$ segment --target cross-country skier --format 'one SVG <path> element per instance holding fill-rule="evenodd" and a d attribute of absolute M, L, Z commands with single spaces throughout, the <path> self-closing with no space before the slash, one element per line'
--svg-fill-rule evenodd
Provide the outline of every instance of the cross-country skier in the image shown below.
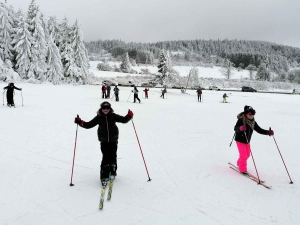
<path fill-rule="evenodd" d="M 141 101 L 138 96 L 139 91 L 138 91 L 136 86 L 134 86 L 134 90 L 131 91 L 134 93 L 134 103 L 136 102 L 136 98 L 139 102 L 140 104 L 141 102 Z"/>
<path fill-rule="evenodd" d="M 225 94 L 224 92 L 223 99 L 223 103 L 227 103 L 227 99 L 226 98 L 230 96 L 227 96 L 226 92 Z"/>
<path fill-rule="evenodd" d="M 145 92 L 145 99 L 148 99 L 148 94 L 149 88 L 145 88 L 143 91 Z"/>
<path fill-rule="evenodd" d="M 162 91 L 162 93 L 160 97 L 162 97 L 164 100 L 164 96 L 166 92 L 167 93 L 166 87 L 160 91 Z"/>
<path fill-rule="evenodd" d="M 100 141 L 101 151 L 103 156 L 100 169 L 100 178 L 103 186 L 106 186 L 110 173 L 112 179 L 116 176 L 117 166 L 117 153 L 119 133 L 118 127 L 116 126 L 116 122 L 122 123 L 126 123 L 130 121 L 134 115 L 132 111 L 128 110 L 127 116 L 122 116 L 115 114 L 112 108 L 110 102 L 104 101 L 100 106 L 102 107 L 98 111 L 96 116 L 92 120 L 88 122 L 83 121 L 80 117 L 76 117 L 74 122 L 80 126 L 84 128 L 89 129 L 94 127 L 98 124 L 98 140 Z"/>
<path fill-rule="evenodd" d="M 106 98 L 110 98 L 110 93 L 111 89 L 110 85 L 107 85 L 106 88 Z"/>
<path fill-rule="evenodd" d="M 265 135 L 273 136 L 275 131 L 271 130 L 265 130 L 260 127 L 257 123 L 254 118 L 255 113 L 257 112 L 250 106 L 245 105 L 243 112 L 239 113 L 237 117 L 238 119 L 234 128 L 235 134 L 235 139 L 239 153 L 239 157 L 237 161 L 237 164 L 239 168 L 239 171 L 244 174 L 247 175 L 247 159 L 249 158 L 251 150 L 250 145 L 251 138 L 253 131 L 254 130 L 259 133 Z"/>
<path fill-rule="evenodd" d="M 117 101 L 119 101 L 119 89 L 117 85 L 116 85 L 114 89 L 113 89 L 116 100 Z"/>
<path fill-rule="evenodd" d="M 105 84 L 103 84 L 101 89 L 102 91 L 102 98 L 107 98 L 106 92 L 106 88 Z"/>
<path fill-rule="evenodd" d="M 23 89 L 21 88 L 16 88 L 18 87 L 14 86 L 14 83 L 10 83 L 9 85 L 3 88 L 5 90 L 6 89 L 7 104 L 10 108 L 11 106 L 15 107 L 14 100 L 14 89 L 21 91 Z"/>
<path fill-rule="evenodd" d="M 201 98 L 202 92 L 201 88 L 198 88 L 196 92 L 197 92 L 198 99 L 198 103 L 200 101 L 201 103 Z"/>

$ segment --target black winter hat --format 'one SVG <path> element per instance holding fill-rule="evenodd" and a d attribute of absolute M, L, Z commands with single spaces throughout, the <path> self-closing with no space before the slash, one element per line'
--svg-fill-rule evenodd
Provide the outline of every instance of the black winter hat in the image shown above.
<path fill-rule="evenodd" d="M 252 113 L 250 114 L 255 115 L 256 111 L 250 106 L 245 105 L 244 109 L 244 113 L 245 115 L 249 113 Z"/>
<path fill-rule="evenodd" d="M 101 106 L 107 105 L 111 106 L 111 104 L 109 102 L 105 101 L 103 102 L 102 102 L 100 106 L 103 107 Z"/>

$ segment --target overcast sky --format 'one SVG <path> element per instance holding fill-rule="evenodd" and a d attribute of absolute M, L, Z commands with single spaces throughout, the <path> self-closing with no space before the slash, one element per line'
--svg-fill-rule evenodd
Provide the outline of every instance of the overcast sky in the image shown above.
<path fill-rule="evenodd" d="M 168 40 L 221 39 L 234 39 L 259 40 L 273 42 L 286 45 L 300 47 L 300 0 L 35 0 L 45 17 L 54 16 L 61 21 L 65 15 L 68 19 L 70 25 L 74 23 L 76 19 L 79 21 L 84 34 L 85 41 L 104 39 L 120 39 L 127 42 L 152 42 Z M 31 0 L 7 0 L 8 4 L 12 5 L 16 10 L 20 8 L 26 13 Z"/>

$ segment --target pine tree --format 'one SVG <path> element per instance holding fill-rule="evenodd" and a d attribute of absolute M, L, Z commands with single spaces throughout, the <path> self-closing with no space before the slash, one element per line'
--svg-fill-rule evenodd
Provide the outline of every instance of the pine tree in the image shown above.
<path fill-rule="evenodd" d="M 42 21 L 42 17 L 38 7 L 35 3 L 35 0 L 32 0 L 31 5 L 30 3 L 27 17 L 27 21 L 29 26 L 29 31 L 31 35 L 31 62 L 33 65 L 33 69 L 35 77 L 36 78 L 40 80 L 45 80 L 45 73 L 47 69 L 46 64 L 46 58 L 47 48 L 46 44 L 44 27 L 43 26 L 44 22 Z"/>
<path fill-rule="evenodd" d="M 12 43 L 14 46 L 14 50 L 16 53 L 16 67 L 17 71 L 21 77 L 22 79 L 34 78 L 34 74 L 33 69 L 31 62 L 31 37 L 30 33 L 28 29 L 28 25 L 23 16 L 19 24 L 19 28 Z"/>
<path fill-rule="evenodd" d="M 70 33 L 71 41 L 71 45 L 74 51 L 74 60 L 79 72 L 76 76 L 78 78 L 80 77 L 81 80 L 84 81 L 86 80 L 89 72 L 88 71 L 89 64 L 88 59 L 86 48 L 85 48 L 83 40 L 83 35 L 82 31 L 79 27 L 77 20 L 74 25 L 72 27 Z"/>
<path fill-rule="evenodd" d="M 58 48 L 54 42 L 51 35 L 49 37 L 48 47 L 47 58 L 47 62 L 48 68 L 46 76 L 47 76 L 47 80 L 55 84 L 58 84 L 61 79 L 63 79 L 63 66 L 62 66 L 60 53 Z"/>
<path fill-rule="evenodd" d="M 270 79 L 270 73 L 266 67 L 266 66 L 263 62 L 258 68 L 256 75 L 256 79 L 258 80 L 269 81 Z"/>
<path fill-rule="evenodd" d="M 125 52 L 122 56 L 122 62 L 120 66 L 121 70 L 127 73 L 131 72 L 130 71 L 130 62 L 128 54 L 128 52 Z"/>
<path fill-rule="evenodd" d="M 249 70 L 249 77 L 251 81 L 253 78 L 253 74 L 256 69 L 257 69 L 254 65 L 250 64 L 249 64 L 247 68 L 245 68 Z"/>
<path fill-rule="evenodd" d="M 6 4 L 7 3 L 0 3 L 0 55 L 1 59 L 5 62 L 8 61 L 10 64 L 13 58 L 12 49 L 12 38 L 11 40 L 13 29 L 13 21 L 10 14 L 10 10 Z"/>
<path fill-rule="evenodd" d="M 160 79 L 161 77 L 161 79 L 165 78 L 167 70 L 167 64 L 166 66 L 167 61 L 167 57 L 164 49 L 163 48 L 160 52 L 158 66 L 158 72 L 161 73 Z"/>

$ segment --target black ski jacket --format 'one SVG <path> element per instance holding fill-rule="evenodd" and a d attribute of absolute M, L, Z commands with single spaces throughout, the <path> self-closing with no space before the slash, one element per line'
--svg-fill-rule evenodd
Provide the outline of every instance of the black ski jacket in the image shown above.
<path fill-rule="evenodd" d="M 21 89 L 16 87 L 13 85 L 8 85 L 8 86 L 3 88 L 3 89 L 7 89 L 7 96 L 13 96 L 14 90 L 14 89 L 21 90 Z"/>
<path fill-rule="evenodd" d="M 89 129 L 94 127 L 99 124 L 98 131 L 98 140 L 101 142 L 113 142 L 118 141 L 119 133 L 118 127 L 116 126 L 116 122 L 125 123 L 129 122 L 131 118 L 132 117 L 126 116 L 128 115 L 124 116 L 124 117 L 114 113 L 113 109 L 111 109 L 109 113 L 106 115 L 99 109 L 96 116 L 90 121 L 88 122 L 84 122 L 82 126 L 84 128 Z"/>
<path fill-rule="evenodd" d="M 235 134 L 235 141 L 240 142 L 246 144 L 250 142 L 252 136 L 253 130 L 250 126 L 246 124 L 247 130 L 245 131 L 240 131 L 240 126 L 245 125 L 242 118 L 238 119 L 234 128 Z M 254 129 L 255 131 L 263 135 L 268 135 L 268 130 L 265 130 L 260 127 L 255 120 Z M 246 133 L 246 138 L 245 136 Z"/>

